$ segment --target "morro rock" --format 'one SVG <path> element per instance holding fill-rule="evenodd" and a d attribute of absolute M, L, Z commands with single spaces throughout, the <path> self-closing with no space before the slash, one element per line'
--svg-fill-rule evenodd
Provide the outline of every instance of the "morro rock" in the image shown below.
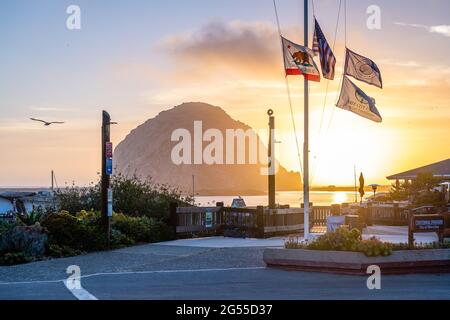
<path fill-rule="evenodd" d="M 128 176 L 136 175 L 142 178 L 151 177 L 154 182 L 169 185 L 186 193 L 192 193 L 192 176 L 195 175 L 195 192 L 204 195 L 237 195 L 262 194 L 267 191 L 267 176 L 261 175 L 260 171 L 264 166 L 259 163 L 255 164 L 231 164 L 194 164 L 194 121 L 201 121 L 203 132 L 211 128 L 220 130 L 225 140 L 227 129 L 241 129 L 245 131 L 251 128 L 244 123 L 234 120 L 221 108 L 207 104 L 206 103 L 184 103 L 169 110 L 163 111 L 154 118 L 150 119 L 130 132 L 123 141 L 119 143 L 114 152 L 114 164 L 116 171 Z M 192 135 L 192 164 L 175 164 L 171 157 L 172 151 L 180 142 L 171 140 L 172 134 L 176 129 L 187 129 Z M 300 190 L 300 178 L 298 172 L 289 172 L 280 165 L 276 177 L 277 190 Z M 202 148 L 206 147 L 212 142 L 202 142 Z M 226 150 L 224 141 L 223 154 L 225 158 Z M 249 143 L 245 144 L 248 150 Z"/>

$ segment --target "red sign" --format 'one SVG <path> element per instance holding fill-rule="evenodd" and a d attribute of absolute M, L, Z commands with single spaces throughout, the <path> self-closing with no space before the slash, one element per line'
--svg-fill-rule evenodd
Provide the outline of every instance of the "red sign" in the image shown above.
<path fill-rule="evenodd" d="M 107 158 L 112 158 L 113 154 L 113 146 L 111 142 L 106 142 L 105 154 Z"/>

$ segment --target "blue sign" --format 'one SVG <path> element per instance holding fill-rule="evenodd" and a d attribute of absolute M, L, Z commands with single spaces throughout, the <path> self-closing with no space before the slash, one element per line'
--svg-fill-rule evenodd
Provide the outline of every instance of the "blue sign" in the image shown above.
<path fill-rule="evenodd" d="M 106 161 L 106 174 L 108 175 L 112 175 L 113 171 L 113 159 L 111 158 L 107 158 Z"/>
<path fill-rule="evenodd" d="M 113 192 L 112 188 L 108 188 L 107 199 L 108 206 L 107 207 L 107 215 L 108 217 L 112 217 L 113 213 Z"/>
<path fill-rule="evenodd" d="M 213 215 L 211 211 L 206 211 L 205 214 L 205 227 L 208 228 L 212 228 L 213 224 Z"/>

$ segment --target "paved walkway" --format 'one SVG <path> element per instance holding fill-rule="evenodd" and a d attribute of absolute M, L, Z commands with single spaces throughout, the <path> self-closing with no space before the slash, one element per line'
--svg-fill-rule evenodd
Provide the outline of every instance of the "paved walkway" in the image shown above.
<path fill-rule="evenodd" d="M 444 299 L 450 299 L 450 274 L 431 275 L 382 276 L 382 291 L 369 291 L 366 286 L 366 277 L 278 270 L 266 268 L 262 258 L 264 247 L 283 246 L 283 238 L 275 238 L 262 240 L 215 237 L 216 238 L 180 240 L 165 243 L 144 245 L 105 252 L 92 253 L 75 257 L 50 260 L 8 267 L 0 267 L 0 299 L 249 299 Z M 66 268 L 75 264 L 81 268 L 81 289 L 68 288 L 63 281 L 67 279 Z M 404 235 L 388 235 L 402 237 Z"/>
<path fill-rule="evenodd" d="M 191 247 L 220 248 L 269 247 L 283 247 L 285 241 L 290 237 L 286 236 L 266 239 L 240 238 L 213 237 L 175 240 L 163 243 L 160 245 Z M 368 239 L 372 237 L 376 237 L 382 241 L 394 243 L 408 243 L 408 228 L 401 226 L 371 226 L 363 230 L 363 239 Z M 417 242 L 428 243 L 438 241 L 438 236 L 434 233 L 423 233 L 414 235 Z M 297 237 L 299 241 L 303 241 L 303 237 Z M 312 234 L 312 237 L 321 235 L 319 234 Z"/>

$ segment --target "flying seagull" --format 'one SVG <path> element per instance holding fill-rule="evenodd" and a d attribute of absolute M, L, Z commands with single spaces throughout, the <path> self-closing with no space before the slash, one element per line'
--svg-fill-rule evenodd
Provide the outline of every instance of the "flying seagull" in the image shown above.
<path fill-rule="evenodd" d="M 52 122 L 48 122 L 43 120 L 32 118 L 29 119 L 31 120 L 44 123 L 44 126 L 50 126 L 52 124 L 64 124 L 64 122 L 60 122 L 56 121 Z"/>

